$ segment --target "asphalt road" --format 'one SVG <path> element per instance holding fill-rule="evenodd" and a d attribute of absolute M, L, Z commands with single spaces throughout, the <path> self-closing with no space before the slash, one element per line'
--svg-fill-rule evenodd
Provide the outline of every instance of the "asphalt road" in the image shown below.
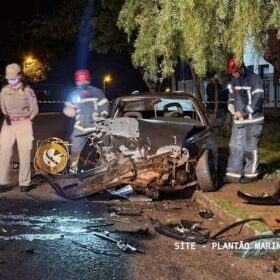
<path fill-rule="evenodd" d="M 123 254 L 114 244 L 100 239 L 88 231 L 88 227 L 98 230 L 106 230 L 107 227 L 103 225 L 109 224 L 109 220 L 102 217 L 102 206 L 97 206 L 90 202 L 83 201 L 77 202 L 59 201 L 37 201 L 33 199 L 11 199 L 1 198 L 1 204 L 0 227 L 0 279 L 15 279 L 28 280 L 51 279 L 55 280 L 62 279 L 125 279 L 125 265 L 123 265 Z M 113 254 L 118 254 L 118 256 L 104 255 L 103 251 Z M 90 248 L 94 250 L 100 251 L 100 254 L 92 252 Z M 83 248 L 83 245 L 89 246 L 89 248 Z"/>

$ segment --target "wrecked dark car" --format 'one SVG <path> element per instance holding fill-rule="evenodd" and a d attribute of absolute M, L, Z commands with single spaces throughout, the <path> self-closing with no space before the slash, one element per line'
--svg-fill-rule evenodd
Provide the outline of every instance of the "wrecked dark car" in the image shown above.
<path fill-rule="evenodd" d="M 98 123 L 98 130 L 93 134 L 80 136 L 88 138 L 88 144 L 81 155 L 79 173 L 74 175 L 61 172 L 55 175 L 40 172 L 50 184 L 60 195 L 75 199 L 88 196 L 105 189 L 116 188 L 130 184 L 134 189 L 138 189 L 149 194 L 155 192 L 171 192 L 188 188 L 192 186 L 197 186 L 204 191 L 214 191 L 216 187 L 217 149 L 214 133 L 205 115 L 204 108 L 191 94 L 180 92 L 165 94 L 141 94 L 119 97 L 113 102 L 109 118 Z M 92 167 L 87 169 L 89 162 L 93 163 Z"/>

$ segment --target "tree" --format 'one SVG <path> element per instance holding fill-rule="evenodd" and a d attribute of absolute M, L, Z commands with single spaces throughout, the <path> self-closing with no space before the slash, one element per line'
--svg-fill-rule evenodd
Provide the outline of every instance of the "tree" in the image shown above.
<path fill-rule="evenodd" d="M 84 10 L 87 4 L 87 0 L 61 0 L 56 8 L 56 12 L 49 16 L 39 17 L 30 24 L 30 28 L 33 35 L 40 40 L 47 40 L 52 42 L 61 43 L 65 46 L 72 44 L 77 39 Z M 89 48 L 100 53 L 105 53 L 111 50 L 118 51 L 127 50 L 128 46 L 124 32 L 119 30 L 116 23 L 118 18 L 118 14 L 123 4 L 123 0 L 116 1 L 112 0 L 95 0 L 93 10 L 92 26 L 94 35 L 90 43 Z"/>
<path fill-rule="evenodd" d="M 35 83 L 44 80 L 46 77 L 46 73 L 48 72 L 49 68 L 45 65 L 37 58 L 33 58 L 28 61 L 23 62 L 23 73 L 27 79 L 31 82 Z"/>
<path fill-rule="evenodd" d="M 205 75 L 207 69 L 212 69 L 218 72 L 224 70 L 229 55 L 233 55 L 238 61 L 242 60 L 244 48 L 247 42 L 251 41 L 253 45 L 259 52 L 263 52 L 266 46 L 265 33 L 272 29 L 280 40 L 280 4 L 278 0 L 204 0 L 126 0 L 120 12 L 117 25 L 124 30 L 130 42 L 133 36 L 137 39 L 133 40 L 134 52 L 132 57 L 134 65 L 144 70 L 144 78 L 148 80 L 159 81 L 172 75 L 178 59 L 190 65 L 194 77 L 201 77 Z"/>

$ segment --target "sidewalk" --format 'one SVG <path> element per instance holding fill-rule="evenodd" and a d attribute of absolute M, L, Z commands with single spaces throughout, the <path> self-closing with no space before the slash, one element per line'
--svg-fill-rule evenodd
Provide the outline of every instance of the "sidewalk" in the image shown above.
<path fill-rule="evenodd" d="M 275 218 L 280 218 L 280 205 L 276 205 L 272 206 L 268 205 L 257 205 L 249 204 L 237 196 L 237 191 L 240 190 L 241 192 L 253 194 L 270 194 L 274 192 L 275 182 L 269 182 L 260 181 L 249 184 L 238 184 L 236 183 L 226 184 L 219 190 L 217 192 L 205 193 L 201 191 L 196 191 L 194 195 L 197 202 L 203 207 L 211 211 L 221 219 L 225 221 L 227 225 L 241 220 L 251 218 L 262 218 L 265 220 L 266 224 L 259 222 L 251 222 L 245 226 L 244 230 L 251 235 L 256 235 L 273 229 L 280 228 L 280 224 L 275 221 Z"/>

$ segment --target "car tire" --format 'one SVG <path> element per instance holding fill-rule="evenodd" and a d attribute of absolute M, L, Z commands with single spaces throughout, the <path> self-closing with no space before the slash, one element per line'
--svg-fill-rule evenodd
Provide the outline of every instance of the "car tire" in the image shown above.
<path fill-rule="evenodd" d="M 207 192 L 215 191 L 216 190 L 217 182 L 217 176 L 213 158 L 211 151 L 209 149 L 205 149 L 202 154 L 197 163 L 196 168 L 196 175 L 199 187 L 202 191 Z"/>

